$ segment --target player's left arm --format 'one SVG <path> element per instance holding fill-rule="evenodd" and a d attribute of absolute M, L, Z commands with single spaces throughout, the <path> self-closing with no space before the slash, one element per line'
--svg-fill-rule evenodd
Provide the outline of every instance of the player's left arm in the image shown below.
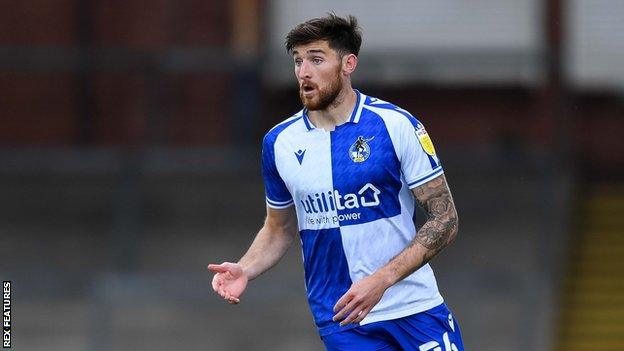
<path fill-rule="evenodd" d="M 411 189 L 417 201 L 427 214 L 428 218 L 409 245 L 388 263 L 373 274 L 358 281 L 339 299 L 334 308 L 334 321 L 341 320 L 341 325 L 352 323 L 358 323 L 363 320 L 370 311 L 379 301 L 387 289 L 423 266 L 455 239 L 458 229 L 458 218 L 451 193 L 446 181 L 444 173 L 426 183 Z"/>
<path fill-rule="evenodd" d="M 419 205 L 424 209 L 428 216 L 427 220 L 419 230 L 409 246 L 377 272 L 388 277 L 392 285 L 403 279 L 426 264 L 436 255 L 455 240 L 458 230 L 458 217 L 454 202 L 444 174 L 443 174 L 412 190 Z"/>

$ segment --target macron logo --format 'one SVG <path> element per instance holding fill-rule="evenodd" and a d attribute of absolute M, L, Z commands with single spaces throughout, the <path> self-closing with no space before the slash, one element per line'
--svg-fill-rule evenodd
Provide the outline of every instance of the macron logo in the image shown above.
<path fill-rule="evenodd" d="M 294 153 L 300 165 L 301 165 L 306 151 L 305 149 L 303 150 L 299 149 L 301 150 L 299 150 L 295 152 Z"/>

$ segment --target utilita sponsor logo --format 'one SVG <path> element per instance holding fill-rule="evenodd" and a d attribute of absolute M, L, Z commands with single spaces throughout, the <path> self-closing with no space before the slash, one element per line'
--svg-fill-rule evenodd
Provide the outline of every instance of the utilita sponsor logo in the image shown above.
<path fill-rule="evenodd" d="M 379 194 L 382 192 L 372 184 L 367 182 L 356 194 L 352 193 L 341 195 L 338 190 L 334 190 L 305 196 L 305 198 L 300 200 L 303 206 L 304 211 L 308 214 L 322 213 L 339 210 L 352 209 L 363 207 L 371 207 L 380 205 Z"/>

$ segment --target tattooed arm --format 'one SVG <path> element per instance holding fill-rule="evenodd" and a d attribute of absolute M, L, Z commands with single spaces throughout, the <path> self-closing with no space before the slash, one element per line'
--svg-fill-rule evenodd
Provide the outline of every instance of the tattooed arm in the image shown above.
<path fill-rule="evenodd" d="M 388 263 L 373 274 L 358 281 L 339 299 L 334 308 L 334 321 L 340 320 L 342 325 L 353 323 L 358 323 L 364 319 L 368 313 L 379 301 L 387 289 L 403 279 L 427 263 L 439 252 L 455 239 L 458 227 L 458 219 L 453 200 L 444 175 L 442 175 L 412 190 L 418 203 L 424 209 L 428 216 L 427 220 L 417 233 L 415 237 L 408 246 Z"/>
<path fill-rule="evenodd" d="M 458 218 L 454 203 L 444 175 L 442 175 L 412 190 L 418 203 L 427 213 L 428 218 L 408 247 L 399 254 L 380 270 L 387 278 L 392 286 L 427 263 L 438 253 L 452 242 L 456 238 L 458 227 Z"/>

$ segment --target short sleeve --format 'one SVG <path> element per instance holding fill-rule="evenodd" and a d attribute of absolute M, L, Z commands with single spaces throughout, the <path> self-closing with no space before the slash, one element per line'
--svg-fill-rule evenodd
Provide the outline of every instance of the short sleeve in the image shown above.
<path fill-rule="evenodd" d="M 405 128 L 401 128 L 400 144 L 398 152 L 401 163 L 401 168 L 407 183 L 410 189 L 414 188 L 423 184 L 443 173 L 443 169 L 437 155 L 431 138 L 422 123 L 412 116 L 408 116 L 409 124 L 405 123 Z"/>
<path fill-rule="evenodd" d="M 262 170 L 265 189 L 265 193 L 267 205 L 272 208 L 279 209 L 287 208 L 293 204 L 292 197 L 277 169 L 275 159 L 275 139 L 268 136 L 264 138 L 262 152 Z"/>

